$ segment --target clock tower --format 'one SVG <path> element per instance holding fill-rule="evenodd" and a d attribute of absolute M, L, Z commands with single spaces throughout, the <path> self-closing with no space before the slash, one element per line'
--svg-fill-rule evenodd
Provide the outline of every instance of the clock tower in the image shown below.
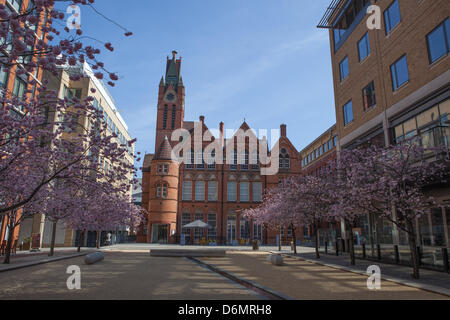
<path fill-rule="evenodd" d="M 176 142 L 172 142 L 170 138 L 174 130 L 182 128 L 184 120 L 185 94 L 185 90 L 180 72 L 181 70 L 181 57 L 177 59 L 177 51 L 172 51 L 172 58 L 167 57 L 166 73 L 164 78 L 162 77 L 159 85 L 159 89 L 157 111 L 156 138 L 155 145 L 155 153 L 158 151 L 166 136 L 167 136 L 173 147 Z"/>

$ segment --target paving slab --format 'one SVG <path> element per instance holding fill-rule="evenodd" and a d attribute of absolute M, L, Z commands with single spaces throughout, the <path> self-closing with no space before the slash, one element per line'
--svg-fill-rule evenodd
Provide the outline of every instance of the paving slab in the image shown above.
<path fill-rule="evenodd" d="M 265 260 L 268 253 L 260 252 L 229 252 L 226 257 L 210 258 L 200 258 L 205 263 L 210 264 L 235 275 L 259 284 L 292 298 L 300 300 L 328 300 L 332 299 L 347 300 L 383 300 L 388 299 L 402 300 L 406 299 L 421 300 L 431 300 L 450 299 L 449 297 L 388 281 L 382 281 L 380 290 L 368 290 L 367 285 L 367 276 L 362 275 L 336 269 L 293 258 L 286 257 L 284 266 L 275 266 Z"/>
<path fill-rule="evenodd" d="M 258 300 L 263 298 L 247 289 L 192 262 L 185 258 L 152 257 L 147 253 L 137 253 L 105 252 L 105 259 L 93 265 L 85 265 L 83 257 L 75 258 L 3 273 L 0 273 L 0 300 L 26 299 L 53 300 L 76 300 L 80 299 L 95 300 L 101 299 L 112 300 L 127 300 L 131 299 L 142 300 L 224 300 Z M 70 265 L 79 265 L 81 272 L 81 290 L 71 290 L 67 288 L 66 282 L 70 274 L 65 273 Z"/>
<path fill-rule="evenodd" d="M 150 249 L 150 256 L 163 257 L 221 257 L 226 255 L 226 251 L 222 249 L 209 249 L 205 248 L 195 249 L 185 249 L 174 248 L 170 249 Z"/>

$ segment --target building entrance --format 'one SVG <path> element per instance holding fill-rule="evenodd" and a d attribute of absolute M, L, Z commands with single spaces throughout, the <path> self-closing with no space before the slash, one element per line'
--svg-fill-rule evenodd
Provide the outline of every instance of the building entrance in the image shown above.
<path fill-rule="evenodd" d="M 167 244 L 168 240 L 169 226 L 165 224 L 155 224 L 153 225 L 152 226 L 152 243 Z"/>

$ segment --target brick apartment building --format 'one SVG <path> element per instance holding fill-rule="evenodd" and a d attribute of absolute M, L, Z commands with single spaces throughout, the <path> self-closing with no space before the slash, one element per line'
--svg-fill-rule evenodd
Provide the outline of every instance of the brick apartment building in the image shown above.
<path fill-rule="evenodd" d="M 374 143 L 380 145 L 389 145 L 420 136 L 425 146 L 450 146 L 449 114 L 450 110 L 450 2 L 446 0 L 425 1 L 421 0 L 333 0 L 318 27 L 329 29 L 330 44 L 334 84 L 336 116 L 336 130 L 339 137 L 337 149 L 352 148 L 365 143 Z M 430 190 L 440 205 L 429 209 L 429 213 L 416 221 L 417 242 L 422 246 L 450 246 L 450 189 L 444 187 Z M 371 242 L 391 244 L 406 244 L 406 235 L 385 219 L 368 216 L 361 223 L 362 232 Z M 381 29 L 369 30 L 366 21 L 370 18 L 366 11 L 371 4 L 380 7 Z"/>
<path fill-rule="evenodd" d="M 9 96 L 15 96 L 23 99 L 25 93 L 26 99 L 33 99 L 37 89 L 42 83 L 43 70 L 37 67 L 34 73 L 25 73 L 20 75 L 16 75 L 17 68 L 21 68 L 20 64 L 10 67 L 9 71 L 6 71 L 4 67 L 0 67 L 0 87 L 3 91 L 0 94 L 5 94 Z M 8 13 L 16 12 L 18 14 L 30 9 L 34 7 L 34 0 L 0 0 L 0 4 L 3 4 Z M 45 35 L 41 28 L 46 22 L 49 11 L 45 12 L 41 12 L 37 24 L 31 27 L 34 31 L 35 40 L 36 42 L 42 39 L 46 41 Z M 7 217 L 3 216 L 0 219 L 0 245 L 3 241 L 8 240 L 8 224 Z M 14 229 L 13 237 L 15 241 L 18 237 L 19 229 L 18 227 Z M 16 109 L 11 111 L 19 114 L 23 114 L 23 110 Z M 20 208 L 16 213 L 16 218 L 18 219 L 21 212 Z M 32 79 L 36 80 L 36 84 L 31 86 L 30 82 Z M 26 93 L 28 89 L 32 93 Z"/>
<path fill-rule="evenodd" d="M 185 89 L 181 75 L 181 58 L 177 59 L 175 50 L 172 58 L 167 58 L 166 73 L 159 85 L 156 133 L 155 153 L 145 155 L 143 167 L 142 196 L 142 205 L 149 213 L 147 224 L 140 228 L 137 237 L 137 242 L 162 243 L 179 243 L 183 238 L 186 243 L 199 243 L 206 241 L 214 241 L 219 244 L 248 243 L 256 238 L 263 243 L 275 243 L 276 235 L 280 233 L 284 243 L 290 241 L 292 230 L 268 230 L 243 218 L 241 212 L 245 209 L 257 206 L 261 203 L 264 189 L 277 186 L 280 180 L 291 175 L 298 175 L 301 171 L 301 155 L 287 137 L 286 125 L 280 125 L 280 137 L 272 150 L 279 148 L 279 171 L 272 175 L 261 175 L 262 167 L 259 153 L 250 148 L 250 141 L 255 141 L 258 147 L 263 141 L 254 135 L 245 120 L 239 128 L 249 135 L 245 138 L 245 150 L 239 151 L 237 136 L 225 137 L 225 127 L 223 122 L 219 124 L 220 137 L 212 137 L 211 142 L 201 141 L 196 151 L 195 140 L 195 131 L 199 130 L 204 136 L 208 130 L 204 116 L 200 116 L 198 122 L 184 120 L 185 101 Z M 172 161 L 171 154 L 178 142 L 171 139 L 172 133 L 178 129 L 183 129 L 186 134 L 191 137 L 191 150 L 184 156 L 187 161 Z M 210 228 L 186 229 L 182 226 L 198 220 L 208 223 Z M 211 152 L 211 162 L 203 157 L 203 151 L 212 143 L 218 148 Z M 216 153 L 223 152 L 226 162 L 215 161 Z M 303 239 L 303 229 L 296 233 L 298 239 Z"/>

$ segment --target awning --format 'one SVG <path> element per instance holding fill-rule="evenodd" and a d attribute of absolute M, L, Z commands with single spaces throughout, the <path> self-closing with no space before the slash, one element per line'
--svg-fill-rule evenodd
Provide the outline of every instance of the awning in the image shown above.
<path fill-rule="evenodd" d="M 210 225 L 200 220 L 197 220 L 193 222 L 183 226 L 183 228 L 210 228 Z"/>

